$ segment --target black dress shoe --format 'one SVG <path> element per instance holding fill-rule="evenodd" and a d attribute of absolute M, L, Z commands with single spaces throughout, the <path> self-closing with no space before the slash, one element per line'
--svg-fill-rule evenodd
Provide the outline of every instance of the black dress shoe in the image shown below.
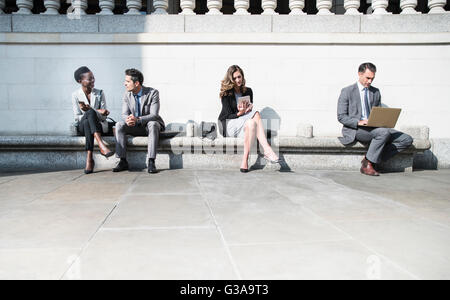
<path fill-rule="evenodd" d="M 128 164 L 126 160 L 122 160 L 122 158 L 115 168 L 113 168 L 112 172 L 119 172 L 124 171 L 129 169 L 129 168 Z"/>
<path fill-rule="evenodd" d="M 155 163 L 154 159 L 149 159 L 148 164 L 148 173 L 155 174 L 153 173 L 157 173 L 156 166 L 155 168 Z"/>
<path fill-rule="evenodd" d="M 240 168 L 240 172 L 245 173 L 249 172 L 249 169 Z"/>

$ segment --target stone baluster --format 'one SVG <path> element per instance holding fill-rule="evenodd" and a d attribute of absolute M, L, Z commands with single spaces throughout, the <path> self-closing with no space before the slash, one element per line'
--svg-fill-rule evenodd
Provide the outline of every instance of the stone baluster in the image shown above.
<path fill-rule="evenodd" d="M 290 15 L 302 15 L 306 14 L 303 12 L 303 10 L 305 6 L 305 0 L 289 0 L 289 5 L 290 11 L 291 9 Z"/>
<path fill-rule="evenodd" d="M 44 5 L 46 9 L 46 11 L 40 14 L 49 15 L 58 15 L 59 13 L 60 5 L 60 1 L 58 0 L 44 0 Z"/>
<path fill-rule="evenodd" d="M 446 0 L 429 0 L 428 2 L 428 6 L 430 9 L 429 14 L 447 13 L 444 8 L 446 4 Z"/>
<path fill-rule="evenodd" d="M 193 15 L 196 13 L 194 12 L 195 6 L 195 0 L 180 0 L 180 6 L 182 10 L 181 14 L 188 15 Z"/>
<path fill-rule="evenodd" d="M 333 14 L 330 10 L 332 7 L 332 0 L 317 0 L 316 5 L 317 10 L 318 8 L 318 15 L 329 15 Z"/>
<path fill-rule="evenodd" d="M 420 12 L 418 12 L 414 9 L 417 7 L 417 0 L 401 0 L 400 3 L 400 7 L 402 10 L 401 14 L 420 14 Z"/>
<path fill-rule="evenodd" d="M 142 6 L 141 0 L 127 0 L 126 5 L 129 10 L 126 14 L 127 15 L 140 15 L 140 10 Z"/>
<path fill-rule="evenodd" d="M 234 15 L 246 15 L 250 14 L 248 11 L 250 5 L 249 4 L 250 1 L 248 0 L 235 0 L 234 5 L 236 12 L 235 11 Z"/>
<path fill-rule="evenodd" d="M 348 15 L 357 15 L 361 14 L 358 10 L 360 6 L 360 0 L 344 0 L 344 7 L 346 11 L 345 14 Z"/>
<path fill-rule="evenodd" d="M 3 14 L 4 14 L 3 8 L 4 9 L 5 7 L 5 1 L 7 0 L 0 0 L 0 15 Z"/>
<path fill-rule="evenodd" d="M 262 0 L 262 5 L 263 13 L 261 14 L 266 15 L 270 15 L 277 14 L 275 11 L 277 5 L 277 1 L 275 0 Z"/>
<path fill-rule="evenodd" d="M 387 12 L 386 9 L 388 6 L 388 0 L 372 0 L 372 5 L 373 13 L 371 13 L 375 15 L 378 14 L 391 14 Z"/>
<path fill-rule="evenodd" d="M 168 0 L 154 0 L 153 3 L 153 5 L 155 9 L 154 14 L 168 14 L 167 12 L 168 6 L 169 8 Z"/>
<path fill-rule="evenodd" d="M 207 6 L 209 11 L 205 14 L 212 15 L 220 15 L 224 14 L 219 10 L 222 8 L 222 0 L 207 0 Z"/>
<path fill-rule="evenodd" d="M 87 0 L 72 0 L 73 14 L 76 15 L 86 15 L 85 9 L 86 10 L 88 6 Z"/>
<path fill-rule="evenodd" d="M 16 3 L 16 4 L 19 9 L 16 13 L 17 14 L 32 14 L 33 5 L 33 1 L 31 0 L 17 0 Z"/>
<path fill-rule="evenodd" d="M 99 13 L 96 14 L 100 15 L 113 15 L 113 10 L 115 6 L 114 0 L 99 0 L 99 6 L 101 10 Z"/>

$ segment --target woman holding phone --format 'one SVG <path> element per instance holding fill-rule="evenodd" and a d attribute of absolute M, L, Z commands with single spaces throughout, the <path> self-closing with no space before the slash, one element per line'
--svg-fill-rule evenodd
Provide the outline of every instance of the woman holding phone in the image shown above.
<path fill-rule="evenodd" d="M 268 143 L 265 134 L 265 130 L 259 112 L 253 110 L 253 94 L 251 88 L 246 87 L 244 73 L 242 69 L 237 65 L 233 65 L 229 67 L 225 76 L 221 83 L 220 95 L 222 103 L 222 109 L 218 119 L 220 133 L 225 137 L 244 137 L 244 153 L 240 169 L 240 171 L 244 173 L 248 172 L 248 159 L 251 147 L 256 137 L 264 150 L 264 158 L 271 163 L 278 163 L 279 159 Z"/>
<path fill-rule="evenodd" d="M 109 112 L 106 108 L 106 101 L 103 91 L 94 88 L 95 80 L 93 73 L 86 67 L 84 66 L 77 69 L 74 73 L 74 79 L 82 86 L 72 94 L 72 102 L 75 121 L 75 125 L 78 129 L 78 132 L 86 137 L 85 148 L 87 152 L 85 174 L 92 174 L 95 163 L 93 159 L 94 139 L 96 140 L 100 149 L 100 154 L 108 158 L 114 154 L 114 152 L 109 150 L 101 138 L 102 128 L 102 122 L 105 122 Z"/>

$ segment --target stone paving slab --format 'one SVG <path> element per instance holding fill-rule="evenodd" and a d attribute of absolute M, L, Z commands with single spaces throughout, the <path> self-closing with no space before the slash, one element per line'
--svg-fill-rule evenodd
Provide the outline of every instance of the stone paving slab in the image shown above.
<path fill-rule="evenodd" d="M 68 273 L 73 274 L 80 274 L 79 278 L 71 278 L 66 276 L 67 279 L 183 279 L 237 279 L 217 231 L 212 228 L 198 229 L 180 228 L 182 229 L 132 230 L 117 231 L 113 230 L 102 230 L 90 244 L 79 259 Z"/>
<path fill-rule="evenodd" d="M 415 279 L 411 275 L 384 259 L 380 259 L 371 251 L 352 240 L 344 240 L 340 241 L 333 241 L 313 243 L 298 243 L 283 245 L 266 245 L 232 246 L 231 251 L 242 271 L 242 279 L 257 279 L 288 280 L 297 279 L 301 280 L 318 279 L 324 280 L 329 279 L 359 279 L 364 278 L 371 279 L 377 277 L 381 279 Z M 379 264 L 374 269 L 374 262 Z"/>
<path fill-rule="evenodd" d="M 123 229 L 130 228 L 148 228 L 173 227 L 173 228 L 186 226 L 203 227 L 209 227 L 213 228 L 214 224 L 208 208 L 200 194 L 178 195 L 129 195 L 122 200 L 119 207 L 110 217 L 103 227 L 108 228 L 119 228 Z"/>
<path fill-rule="evenodd" d="M 237 170 L 163 170 L 154 176 L 141 171 L 114 173 L 109 169 L 85 176 L 81 170 L 54 172 L 0 173 L 0 279 L 7 279 L 450 279 L 450 221 L 449 170 L 383 174 L 377 178 L 364 176 L 356 172 L 307 170 L 294 172 L 258 171 L 243 174 Z"/>
<path fill-rule="evenodd" d="M 450 242 L 449 227 L 426 220 L 418 219 L 410 219 L 408 220 L 394 220 L 372 221 L 348 222 L 340 222 L 335 225 L 349 234 L 370 249 L 383 256 L 388 257 L 404 269 L 422 279 L 450 279 Z"/>
<path fill-rule="evenodd" d="M 34 249 L 33 248 L 17 249 L 0 250 L 0 280 L 49 280 L 54 280 L 61 279 L 61 277 L 73 263 L 76 260 L 81 249 L 63 248 L 50 248 Z"/>
<path fill-rule="evenodd" d="M 47 204 L 45 205 L 32 203 L 23 207 L 11 209 L 0 218 L 0 249 L 46 248 L 80 248 L 90 239 L 100 226 L 113 207 L 111 204 Z"/>

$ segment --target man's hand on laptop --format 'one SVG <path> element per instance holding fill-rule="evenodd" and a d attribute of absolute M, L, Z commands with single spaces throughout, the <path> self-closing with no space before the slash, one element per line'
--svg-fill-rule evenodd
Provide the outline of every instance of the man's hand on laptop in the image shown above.
<path fill-rule="evenodd" d="M 368 120 L 366 119 L 362 120 L 361 119 L 358 123 L 359 126 L 366 126 L 368 124 Z"/>

